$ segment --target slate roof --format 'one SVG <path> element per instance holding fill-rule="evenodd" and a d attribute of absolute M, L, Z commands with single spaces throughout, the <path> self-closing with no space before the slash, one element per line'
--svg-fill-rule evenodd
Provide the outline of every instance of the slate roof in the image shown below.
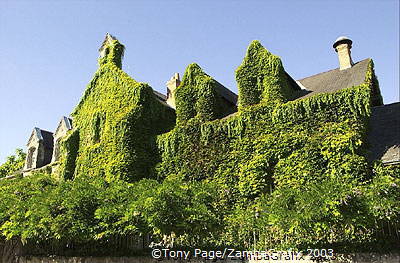
<path fill-rule="evenodd" d="M 43 140 L 46 146 L 47 145 L 52 146 L 53 142 L 53 133 L 48 131 L 43 130 L 41 129 L 40 131 L 43 138 Z"/>
<path fill-rule="evenodd" d="M 167 96 L 157 91 L 153 90 L 153 92 L 159 100 L 163 101 L 164 103 L 167 99 Z"/>
<path fill-rule="evenodd" d="M 370 145 L 370 154 L 369 156 L 370 160 L 376 160 L 381 159 L 384 164 L 400 164 L 400 102 L 395 103 L 373 107 L 372 109 L 370 121 L 370 129 L 368 135 L 368 141 Z"/>
<path fill-rule="evenodd" d="M 368 65 L 371 59 L 368 58 L 363 60 L 356 63 L 350 68 L 343 70 L 341 70 L 338 68 L 301 79 L 296 82 L 300 83 L 306 90 L 302 90 L 298 92 L 297 98 L 303 98 L 313 96 L 320 93 L 330 93 L 353 86 L 361 85 L 364 82 L 367 69 L 368 69 Z"/>
<path fill-rule="evenodd" d="M 44 152 L 43 166 L 50 163 L 51 162 L 54 144 L 54 142 L 53 133 L 48 131 L 42 130 L 40 130 L 41 134 L 43 138 L 43 144 L 45 149 Z"/>
<path fill-rule="evenodd" d="M 217 81 L 216 81 L 218 85 L 217 86 L 218 91 L 221 96 L 226 100 L 232 104 L 235 105 L 237 104 L 238 97 L 239 96 L 227 88 Z"/>

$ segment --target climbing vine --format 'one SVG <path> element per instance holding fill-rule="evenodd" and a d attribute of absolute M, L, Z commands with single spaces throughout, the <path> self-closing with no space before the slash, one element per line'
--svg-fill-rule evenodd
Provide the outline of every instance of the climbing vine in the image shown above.
<path fill-rule="evenodd" d="M 261 102 L 279 103 L 287 101 L 291 96 L 293 91 L 289 84 L 280 58 L 272 54 L 262 46 L 259 41 L 253 41 L 249 46 L 245 57 L 242 63 L 236 71 L 236 79 L 238 84 L 239 94 L 239 106 L 245 106 L 257 104 Z"/>
<path fill-rule="evenodd" d="M 65 180 L 55 180 L 54 175 L 38 174 L 25 178 L 0 181 L 0 230 L 4 238 L 20 237 L 24 242 L 41 240 L 66 250 L 71 241 L 81 244 L 102 244 L 115 237 L 134 235 L 141 237 L 150 234 L 155 241 L 174 242 L 174 246 L 225 247 L 267 249 L 303 249 L 313 247 L 333 248 L 337 251 L 390 250 L 399 241 L 400 213 L 399 166 L 384 166 L 379 162 L 370 163 L 367 159 L 367 146 L 366 137 L 371 107 L 377 103 L 378 85 L 371 60 L 363 84 L 336 92 L 290 101 L 294 93 L 280 59 L 265 49 L 256 41 L 251 43 L 241 66 L 237 69 L 236 76 L 239 87 L 239 111 L 226 117 L 227 111 L 218 92 L 219 83 L 209 76 L 196 64 L 189 65 L 176 92 L 176 125 L 174 111 L 156 99 L 150 86 L 134 80 L 121 70 L 121 61 L 124 47 L 115 40 L 106 47 L 105 56 L 99 60 L 100 66 L 72 115 L 74 127 L 62 141 L 57 173 Z"/>
<path fill-rule="evenodd" d="M 232 111 L 221 98 L 218 89 L 220 89 L 222 85 L 220 84 L 204 72 L 197 64 L 193 63 L 188 66 L 183 77 L 182 82 L 176 90 L 175 94 L 176 106 L 177 122 L 185 122 L 192 118 L 197 118 L 204 121 L 208 121 L 220 118 Z"/>
<path fill-rule="evenodd" d="M 158 159 L 155 143 L 156 135 L 167 131 L 174 125 L 175 117 L 173 110 L 157 100 L 151 87 L 147 84 L 136 82 L 120 69 L 124 47 L 115 39 L 110 45 L 106 46 L 105 56 L 99 59 L 100 67 L 89 84 L 79 104 L 72 114 L 75 130 L 72 137 L 65 140 L 66 154 L 60 172 L 65 178 L 70 178 L 74 175 L 94 175 L 103 174 L 107 179 L 122 178 L 132 181 L 151 176 L 153 168 Z"/>

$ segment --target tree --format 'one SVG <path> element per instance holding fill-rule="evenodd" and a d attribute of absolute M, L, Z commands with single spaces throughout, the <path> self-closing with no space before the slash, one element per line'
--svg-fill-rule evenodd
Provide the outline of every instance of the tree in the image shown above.
<path fill-rule="evenodd" d="M 18 148 L 15 152 L 15 155 L 11 155 L 7 157 L 7 161 L 1 165 L 0 166 L 0 177 L 4 177 L 12 174 L 22 169 L 24 165 L 26 156 L 26 154 L 23 150 Z"/>

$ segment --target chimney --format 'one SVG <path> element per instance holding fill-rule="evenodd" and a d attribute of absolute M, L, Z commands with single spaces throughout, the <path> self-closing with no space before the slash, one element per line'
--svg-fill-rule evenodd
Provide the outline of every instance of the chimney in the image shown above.
<path fill-rule="evenodd" d="M 338 54 L 340 69 L 340 70 L 344 70 L 352 67 L 354 63 L 353 62 L 351 57 L 352 39 L 351 41 L 348 37 L 342 36 L 337 39 L 333 45 L 333 47 Z"/>
<path fill-rule="evenodd" d="M 180 85 L 180 80 L 179 73 L 175 73 L 167 83 L 166 82 L 167 88 L 167 104 L 171 106 L 171 107 L 175 109 L 176 108 L 175 101 L 175 92 L 176 88 Z"/>
<path fill-rule="evenodd" d="M 112 43 L 112 41 L 117 39 L 115 37 L 108 33 L 107 32 L 104 40 L 99 50 L 100 56 L 100 58 L 102 58 L 106 56 L 107 55 L 106 53 L 106 49 L 107 45 L 113 44 Z"/>

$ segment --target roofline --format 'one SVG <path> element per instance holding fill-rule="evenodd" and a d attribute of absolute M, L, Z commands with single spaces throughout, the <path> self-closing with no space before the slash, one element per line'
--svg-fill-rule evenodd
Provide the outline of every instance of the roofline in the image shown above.
<path fill-rule="evenodd" d="M 39 129 L 40 129 L 41 132 L 47 132 L 53 134 L 53 132 L 49 131 L 38 128 Z"/>
<path fill-rule="evenodd" d="M 214 79 L 215 82 L 221 86 L 219 87 L 221 87 L 225 90 L 231 95 L 229 96 L 231 96 L 235 98 L 233 99 L 237 101 L 232 101 L 232 98 L 228 96 L 224 96 L 225 94 L 220 93 L 221 96 L 226 99 L 226 100 L 234 105 L 237 105 L 238 97 L 238 95 L 228 88 L 222 84 L 218 81 Z"/>
<path fill-rule="evenodd" d="M 296 90 L 302 90 L 301 86 L 297 83 L 297 81 L 293 79 L 290 75 L 291 74 L 289 74 L 285 71 L 284 71 L 286 75 L 287 79 L 288 77 L 289 82 L 291 82 L 294 86 Z"/>
<path fill-rule="evenodd" d="M 316 74 L 300 79 L 296 80 L 299 81 L 300 81 L 300 82 L 306 79 L 317 76 L 318 75 L 319 75 L 330 72 L 336 70 L 337 70 L 340 68 L 338 67 L 336 68 L 322 72 Z M 355 65 L 351 66 L 353 67 L 357 64 L 366 60 L 372 60 L 372 58 L 368 58 L 361 60 L 353 64 Z"/>
<path fill-rule="evenodd" d="M 392 102 L 394 103 L 385 104 L 371 107 L 374 108 L 379 108 L 387 106 L 391 106 L 396 104 L 400 104 L 400 102 Z"/>

